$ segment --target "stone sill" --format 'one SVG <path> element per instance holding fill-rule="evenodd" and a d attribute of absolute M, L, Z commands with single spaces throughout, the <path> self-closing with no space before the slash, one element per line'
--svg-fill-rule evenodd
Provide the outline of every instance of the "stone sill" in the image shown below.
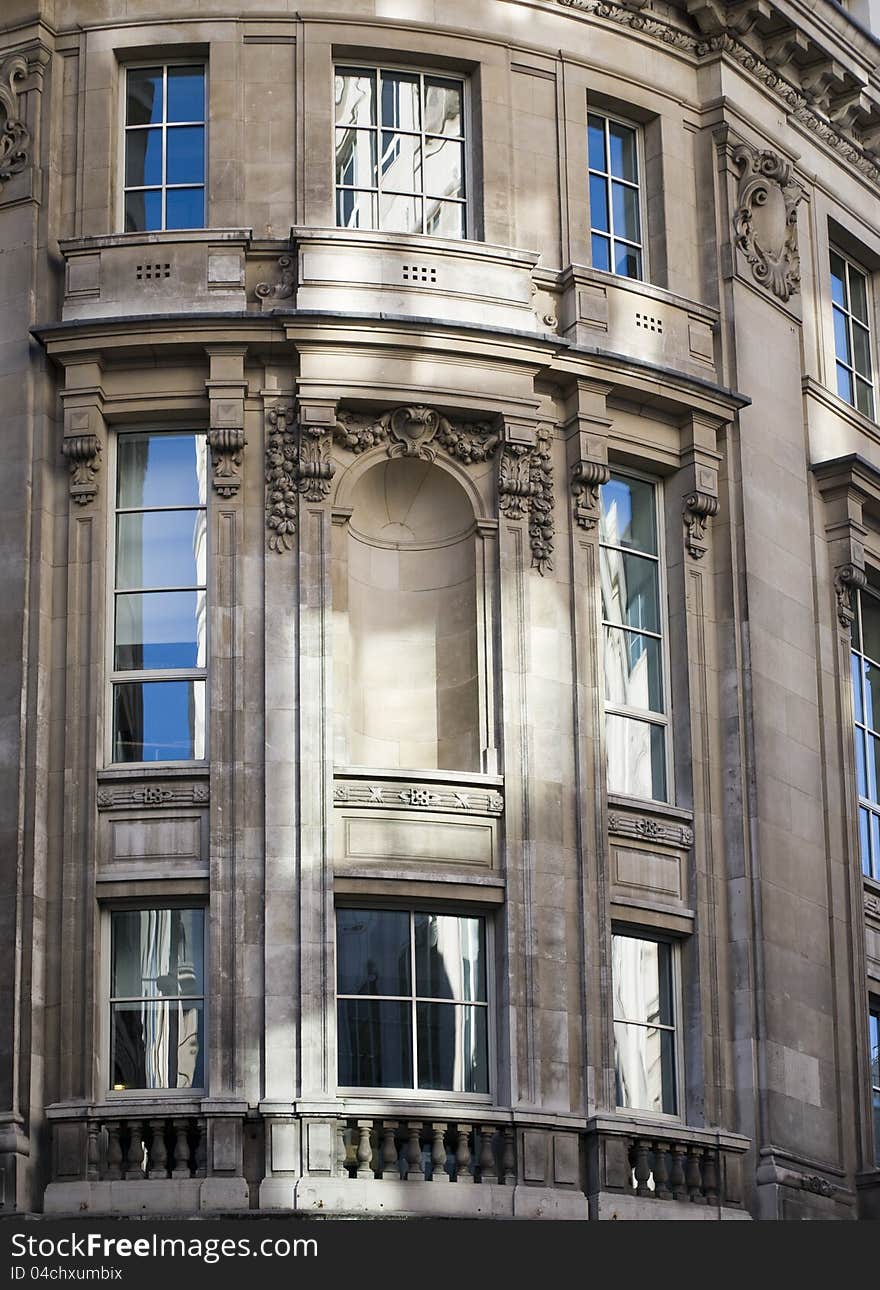
<path fill-rule="evenodd" d="M 508 1218 L 584 1220 L 588 1217 L 586 1198 L 582 1191 L 487 1183 L 473 1184 L 420 1182 L 416 1183 L 306 1178 L 291 1182 L 268 1178 L 261 1186 L 260 1203 L 272 1208 L 289 1208 L 300 1211 L 317 1210 L 339 1216 L 349 1215 L 442 1216 L 469 1218 Z"/>
<path fill-rule="evenodd" d="M 636 1196 L 628 1196 L 606 1191 L 590 1198 L 590 1217 L 599 1221 L 616 1220 L 656 1221 L 699 1221 L 740 1220 L 751 1221 L 751 1216 L 746 1210 L 737 1208 Z"/>
<path fill-rule="evenodd" d="M 617 1115 L 599 1114 L 588 1119 L 586 1125 L 587 1133 L 643 1138 L 649 1138 L 691 1143 L 701 1146 L 717 1147 L 726 1151 L 745 1153 L 751 1145 L 751 1140 L 746 1136 L 715 1128 L 694 1127 L 668 1118 L 633 1117 L 622 1114 Z"/>

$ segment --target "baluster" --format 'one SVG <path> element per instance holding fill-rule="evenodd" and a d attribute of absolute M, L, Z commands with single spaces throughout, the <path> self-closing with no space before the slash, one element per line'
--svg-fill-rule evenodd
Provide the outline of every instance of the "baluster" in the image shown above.
<path fill-rule="evenodd" d="M 450 1179 L 446 1169 L 446 1162 L 447 1156 L 445 1143 L 446 1123 L 433 1123 L 431 1127 L 433 1135 L 432 1144 L 432 1182 L 448 1183 Z"/>
<path fill-rule="evenodd" d="M 106 1178 L 110 1180 L 116 1180 L 122 1178 L 122 1168 L 123 1156 L 120 1137 L 120 1121 L 107 1121 L 106 1126 L 108 1137 Z"/>
<path fill-rule="evenodd" d="M 425 1182 L 425 1177 L 420 1138 L 422 1126 L 422 1122 L 408 1122 L 406 1126 L 409 1132 L 409 1136 L 406 1150 L 407 1170 L 407 1181 L 414 1182 Z"/>
<path fill-rule="evenodd" d="M 491 1126 L 481 1126 L 480 1133 L 480 1153 L 479 1157 L 480 1179 L 481 1183 L 498 1183 L 493 1146 L 495 1127 Z"/>
<path fill-rule="evenodd" d="M 164 1179 L 168 1177 L 167 1160 L 167 1152 L 165 1140 L 165 1121 L 161 1119 L 155 1119 L 148 1122 L 151 1133 L 151 1139 L 149 1153 L 149 1163 L 148 1178 L 153 1179 Z"/>
<path fill-rule="evenodd" d="M 671 1199 L 672 1195 L 669 1185 L 669 1144 L 663 1141 L 658 1141 L 654 1143 L 653 1164 L 653 1172 L 655 1188 L 655 1196 L 660 1199 Z"/>
<path fill-rule="evenodd" d="M 512 1126 L 505 1126 L 503 1130 L 502 1163 L 502 1180 L 505 1185 L 514 1185 L 516 1181 L 515 1156 L 515 1134 Z"/>
<path fill-rule="evenodd" d="M 398 1121 L 382 1121 L 383 1134 L 382 1149 L 382 1176 L 384 1181 L 400 1182 L 400 1174 L 396 1141 L 396 1131 L 398 1127 Z"/>
<path fill-rule="evenodd" d="M 472 1128 L 468 1125 L 460 1124 L 456 1126 L 457 1144 L 455 1155 L 456 1165 L 456 1182 L 461 1183 L 472 1184 L 475 1180 L 470 1170 L 471 1152 L 469 1142 L 469 1135 Z"/>
<path fill-rule="evenodd" d="M 371 1167 L 372 1151 L 370 1136 L 373 1123 L 372 1120 L 358 1120 L 357 1125 L 359 1137 L 357 1151 L 357 1158 L 358 1164 L 357 1177 L 361 1179 L 373 1179 L 375 1175 Z"/>
<path fill-rule="evenodd" d="M 356 1150 L 356 1128 L 346 1125 L 344 1136 L 346 1148 L 345 1166 L 350 1178 L 352 1175 L 352 1170 L 357 1170 L 358 1166 L 358 1160 Z"/>
<path fill-rule="evenodd" d="M 688 1195 L 685 1180 L 683 1158 L 686 1151 L 686 1145 L 679 1143 L 673 1143 L 671 1150 L 671 1164 L 669 1178 L 673 1199 L 678 1200 L 686 1200 Z"/>
<path fill-rule="evenodd" d="M 191 1122 L 195 1131 L 194 1168 L 193 1177 L 206 1178 L 207 1152 L 207 1125 L 204 1118 L 199 1118 Z"/>
<path fill-rule="evenodd" d="M 719 1172 L 718 1167 L 718 1153 L 711 1149 L 706 1149 L 703 1159 L 703 1186 L 707 1205 L 715 1205 L 719 1204 L 718 1187 Z"/>
<path fill-rule="evenodd" d="M 636 1184 L 636 1195 L 646 1197 L 652 1196 L 652 1191 L 648 1184 L 650 1174 L 649 1155 L 651 1144 L 648 1140 L 637 1139 L 633 1147 L 633 1157 L 632 1161 Z"/>
<path fill-rule="evenodd" d="M 125 1179 L 140 1179 L 144 1178 L 143 1159 L 144 1153 L 142 1131 L 142 1121 L 137 1119 L 129 1121 L 130 1140 L 126 1160 Z"/>
<path fill-rule="evenodd" d="M 689 1198 L 694 1203 L 705 1203 L 705 1198 L 702 1193 L 701 1160 L 703 1153 L 703 1148 L 693 1144 L 688 1149 L 686 1168 L 686 1176 Z"/>
<path fill-rule="evenodd" d="M 174 1165 L 171 1176 L 176 1179 L 190 1178 L 188 1128 L 188 1122 L 184 1119 L 178 1119 L 173 1122 L 173 1130 L 175 1139 L 173 1155 Z"/>
<path fill-rule="evenodd" d="M 86 1179 L 90 1181 L 97 1181 L 99 1177 L 99 1143 L 100 1125 L 97 1120 L 89 1120 L 87 1126 Z"/>
<path fill-rule="evenodd" d="M 340 1120 L 336 1122 L 336 1152 L 335 1167 L 336 1175 L 341 1178 L 348 1178 L 348 1171 L 346 1165 L 347 1148 L 345 1138 L 345 1130 L 346 1126 L 345 1121 Z"/>

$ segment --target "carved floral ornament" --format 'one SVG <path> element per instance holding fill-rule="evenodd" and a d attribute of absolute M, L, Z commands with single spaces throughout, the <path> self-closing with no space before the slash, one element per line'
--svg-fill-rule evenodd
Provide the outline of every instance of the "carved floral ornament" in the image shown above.
<path fill-rule="evenodd" d="M 23 55 L 13 55 L 0 65 L 0 182 L 7 180 L 24 170 L 29 165 L 31 140 L 29 131 L 19 116 L 18 94 L 17 83 L 28 75 L 28 64 Z"/>
<path fill-rule="evenodd" d="M 384 444 L 389 457 L 416 457 L 433 463 L 440 449 L 466 466 L 484 462 L 498 454 L 498 510 L 512 519 L 528 519 L 532 564 L 542 574 L 551 568 L 554 532 L 551 430 L 539 425 L 531 442 L 503 442 L 500 428 L 487 422 L 454 422 L 434 409 L 419 405 L 398 407 L 378 414 L 342 410 L 332 425 L 295 425 L 292 408 L 280 403 L 268 412 L 269 427 L 266 457 L 266 506 L 267 546 L 272 552 L 292 549 L 298 496 L 318 503 L 328 495 L 335 468 L 331 459 L 332 442 L 355 455 Z"/>
<path fill-rule="evenodd" d="M 770 150 L 759 151 L 746 144 L 739 144 L 733 150 L 732 157 L 739 174 L 733 224 L 736 245 L 743 253 L 757 282 L 767 287 L 783 302 L 800 289 L 800 266 L 797 235 L 797 207 L 803 196 L 803 190 L 793 178 L 791 164 Z"/>

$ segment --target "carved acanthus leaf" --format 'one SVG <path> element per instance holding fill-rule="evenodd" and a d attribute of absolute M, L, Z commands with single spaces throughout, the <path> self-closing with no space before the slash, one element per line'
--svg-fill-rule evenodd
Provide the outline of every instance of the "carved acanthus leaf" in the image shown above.
<path fill-rule="evenodd" d="M 505 442 L 499 463 L 498 486 L 498 499 L 499 511 L 515 521 L 528 517 L 532 565 L 543 576 L 546 571 L 552 570 L 552 556 L 554 541 L 554 508 L 551 446 L 552 434 L 546 426 L 538 426 L 534 444 L 519 442 Z"/>
<path fill-rule="evenodd" d="M 29 131 L 19 114 L 17 83 L 26 77 L 28 70 L 27 60 L 21 55 L 13 55 L 0 64 L 0 181 L 4 181 L 26 169 L 30 161 L 31 140 Z"/>
<path fill-rule="evenodd" d="M 574 500 L 574 519 L 579 526 L 588 531 L 592 529 L 598 524 L 600 505 L 600 487 L 610 479 L 610 469 L 606 462 L 583 459 L 576 462 L 572 470 L 571 481 L 571 489 Z"/>
<path fill-rule="evenodd" d="M 218 426 L 210 428 L 207 437 L 208 443 L 211 449 L 213 469 L 213 485 L 221 497 L 232 497 L 237 493 L 241 485 L 241 471 L 243 450 L 246 445 L 243 428 L 231 426 Z"/>
<path fill-rule="evenodd" d="M 97 494 L 98 486 L 94 476 L 100 470 L 102 446 L 100 439 L 96 433 L 64 436 L 60 450 L 69 463 L 71 498 L 80 505 L 84 505 L 92 501 Z"/>
<path fill-rule="evenodd" d="M 338 412 L 334 435 L 340 446 L 351 452 L 360 453 L 385 442 L 390 457 L 414 456 L 431 461 L 436 460 L 436 447 L 440 446 L 451 456 L 467 465 L 487 460 L 496 452 L 500 437 L 497 430 L 485 422 L 465 423 L 451 420 L 435 410 L 419 405 L 388 410 L 378 415 L 348 411 Z"/>
<path fill-rule="evenodd" d="M 267 412 L 269 427 L 266 444 L 266 504 L 267 545 L 269 550 L 279 552 L 292 549 L 296 524 L 297 478 L 296 472 L 297 456 L 295 436 L 291 423 L 293 408 L 284 404 L 278 404 Z"/>

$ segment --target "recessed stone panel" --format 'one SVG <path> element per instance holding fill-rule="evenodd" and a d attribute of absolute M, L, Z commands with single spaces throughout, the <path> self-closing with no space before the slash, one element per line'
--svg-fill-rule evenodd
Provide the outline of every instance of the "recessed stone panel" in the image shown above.
<path fill-rule="evenodd" d="M 197 815 L 148 820 L 132 819 L 115 819 L 110 822 L 110 861 L 184 861 L 197 862 L 202 860 L 201 845 L 201 818 Z"/>
<path fill-rule="evenodd" d="M 392 816 L 380 817 L 373 815 L 369 817 L 349 817 L 344 820 L 344 859 L 365 861 L 409 860 L 419 862 L 450 862 L 492 868 L 494 863 L 494 829 L 491 823 L 456 823 L 430 818 L 415 819 Z"/>
<path fill-rule="evenodd" d="M 612 851 L 612 867 L 613 882 L 625 895 L 634 896 L 641 893 L 656 899 L 680 901 L 682 897 L 681 857 L 676 855 L 665 856 L 650 851 L 634 848 L 614 847 Z"/>

